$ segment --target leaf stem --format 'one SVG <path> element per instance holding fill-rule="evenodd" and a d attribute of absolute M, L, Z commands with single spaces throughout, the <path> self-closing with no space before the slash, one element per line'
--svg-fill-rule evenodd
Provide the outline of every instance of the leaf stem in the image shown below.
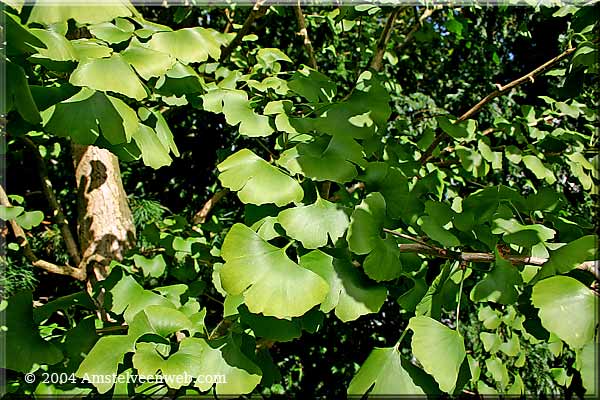
<path fill-rule="evenodd" d="M 397 351 L 399 351 L 399 347 L 407 332 L 408 332 L 408 328 L 406 328 L 403 332 L 398 340 L 394 346 L 394 349 Z"/>
<path fill-rule="evenodd" d="M 459 290 L 458 297 L 456 315 L 456 330 L 458 333 L 459 329 L 460 306 L 462 294 L 463 288 L 463 284 L 466 272 L 466 264 L 465 262 L 461 262 L 460 267 L 462 271 L 462 275 L 461 277 Z"/>

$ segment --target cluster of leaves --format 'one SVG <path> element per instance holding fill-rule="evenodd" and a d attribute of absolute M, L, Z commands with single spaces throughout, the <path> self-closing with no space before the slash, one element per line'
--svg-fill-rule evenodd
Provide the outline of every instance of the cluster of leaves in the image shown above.
<path fill-rule="evenodd" d="M 244 204 L 243 220 L 226 226 L 216 220 L 194 227 L 178 216 L 162 220 L 164 209 L 150 203 L 134 202 L 137 223 L 144 226 L 139 252 L 112 266 L 110 276 L 94 289 L 106 293 L 103 311 L 111 318 L 95 320 L 95 305 L 84 291 L 33 308 L 31 293 L 21 292 L 1 304 L 7 323 L 1 337 L 11 343 L 6 367 L 16 373 L 71 372 L 80 380 L 53 384 L 27 384 L 17 378 L 10 391 L 41 394 L 89 393 L 191 395 L 213 390 L 216 395 L 245 394 L 275 385 L 282 377 L 268 349 L 276 342 L 288 342 L 318 331 L 327 320 L 345 324 L 380 312 L 386 301 L 397 302 L 407 321 L 395 343 L 373 349 L 348 384 L 347 394 L 459 394 L 465 387 L 481 393 L 523 394 L 529 345 L 545 343 L 555 356 L 574 353 L 572 365 L 554 367 L 550 372 L 557 387 L 569 388 L 575 375 L 588 393 L 595 393 L 596 294 L 589 288 L 590 279 L 576 266 L 597 258 L 594 226 L 570 215 L 560 179 L 568 173 L 584 191 L 596 195 L 598 156 L 588 157 L 597 140 L 597 92 L 588 85 L 596 71 L 595 21 L 589 8 L 568 6 L 550 10 L 558 16 L 573 18 L 561 45 L 577 47 L 570 61 L 547 73 L 561 88 L 578 79 L 584 88 L 567 96 L 558 92 L 512 110 L 493 109 L 483 118 L 458 121 L 451 110 L 457 104 L 418 92 L 408 94 L 391 78 L 394 71 L 356 73 L 331 60 L 336 70 L 326 74 L 305 66 L 293 67 L 292 59 L 279 48 L 255 46 L 233 53 L 229 61 L 220 58 L 233 35 L 202 27 L 175 29 L 148 21 L 126 3 L 121 7 L 13 7 L 4 11 L 7 22 L 7 70 L 11 84 L 7 96 L 10 135 L 64 136 L 75 142 L 108 148 L 125 161 L 139 160 L 155 169 L 169 164 L 179 152 L 161 108 L 190 107 L 218 115 L 243 138 L 220 155 L 217 180 Z M 340 41 L 346 31 L 363 27 L 363 19 L 383 17 L 383 9 L 373 6 L 336 9 L 320 18 Z M 473 40 L 467 33 L 468 18 L 448 11 L 442 25 L 426 20 L 415 39 L 424 44 L 451 32 L 459 40 Z M 83 381 L 87 376 L 138 375 L 186 376 L 188 380 L 167 379 L 164 385 Z M 459 319 L 460 310 L 476 310 L 484 329 L 468 342 Z M 490 254 L 495 262 L 463 262 L 460 255 L 467 251 Z M 14 219 L 25 228 L 23 209 L 3 208 L 3 219 Z M 442 115 L 417 122 L 410 114 L 427 107 Z M 548 258 L 543 266 L 514 264 L 510 258 Z M 225 377 L 213 385 L 197 379 L 204 374 Z M 428 151 L 437 136 L 444 134 L 450 142 Z M 448 261 L 431 262 L 431 253 Z M 478 340 L 483 348 L 468 354 Z M 222 297 L 222 309 L 210 306 Z M 67 316 L 67 329 L 56 320 Z M 388 51 L 385 59 L 394 61 L 395 53 Z M 364 28 L 376 31 L 377 23 Z"/>

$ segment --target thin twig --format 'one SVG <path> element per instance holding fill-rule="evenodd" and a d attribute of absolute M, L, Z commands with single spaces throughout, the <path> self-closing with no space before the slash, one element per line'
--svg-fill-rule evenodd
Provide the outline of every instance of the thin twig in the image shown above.
<path fill-rule="evenodd" d="M 48 272 L 60 275 L 69 276 L 81 281 L 85 281 L 86 277 L 86 273 L 85 269 L 76 268 L 69 266 L 57 265 L 47 261 L 43 260 L 37 258 L 30 246 L 25 233 L 21 226 L 14 220 L 10 220 L 9 222 L 19 245 L 22 249 L 25 256 L 30 263 L 35 267 L 43 269 Z M 11 207 L 12 206 L 3 187 L 0 184 L 0 204 L 7 207 Z"/>
<path fill-rule="evenodd" d="M 316 70 L 318 69 L 313 47 L 307 29 L 304 16 L 300 4 L 300 0 L 298 0 L 297 4 L 293 6 L 296 17 L 298 23 L 299 29 L 298 35 L 303 36 L 303 43 L 307 53 L 309 61 L 309 66 Z"/>
<path fill-rule="evenodd" d="M 377 43 L 373 58 L 370 65 L 371 68 L 376 71 L 380 71 L 382 66 L 382 62 L 384 54 L 391 36 L 391 32 L 394 25 L 396 19 L 402 8 L 394 8 L 388 17 L 386 24 Z"/>
<path fill-rule="evenodd" d="M 40 154 L 37 146 L 32 140 L 25 136 L 21 137 L 21 138 L 25 144 L 31 151 L 36 161 L 43 192 L 51 209 L 55 221 L 58 225 L 65 243 L 67 252 L 74 263 L 79 264 L 81 260 L 77 245 L 61 206 L 57 199 L 47 172 L 46 164 Z"/>
<path fill-rule="evenodd" d="M 247 35 L 251 28 L 255 20 L 263 16 L 267 11 L 269 7 L 263 6 L 266 0 L 257 0 L 251 11 L 241 28 L 237 33 L 233 40 L 229 44 L 227 47 L 222 50 L 219 62 L 225 61 L 238 46 L 239 46 L 243 39 L 243 37 Z"/>
<path fill-rule="evenodd" d="M 194 225 L 205 223 L 208 216 L 216 204 L 224 197 L 229 193 L 229 189 L 225 188 L 218 191 L 214 194 L 211 197 L 193 217 L 192 221 Z"/>
<path fill-rule="evenodd" d="M 499 84 L 496 85 L 497 89 L 486 96 L 457 119 L 454 123 L 457 124 L 471 117 L 481 110 L 484 106 L 494 99 L 527 82 L 533 82 L 535 77 L 542 73 L 546 70 L 573 53 L 577 49 L 574 47 L 570 47 L 559 55 L 547 61 L 533 70 L 503 86 Z M 440 131 L 433 141 L 423 154 L 420 160 L 421 165 L 423 165 L 428 161 L 438 144 L 448 136 L 444 131 Z"/>
<path fill-rule="evenodd" d="M 424 20 L 432 15 L 436 8 L 427 8 L 405 37 L 404 41 L 397 46 L 396 45 L 395 51 L 398 53 L 411 42 L 414 38 L 415 33 L 420 29 L 422 25 Z"/>

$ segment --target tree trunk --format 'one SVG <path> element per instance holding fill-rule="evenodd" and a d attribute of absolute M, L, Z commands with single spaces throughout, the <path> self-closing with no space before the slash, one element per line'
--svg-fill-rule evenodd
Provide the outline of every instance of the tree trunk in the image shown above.
<path fill-rule="evenodd" d="M 88 290 L 94 282 L 105 279 L 108 273 L 108 265 L 111 260 L 122 260 L 124 253 L 135 245 L 135 227 L 122 182 L 118 159 L 115 155 L 107 150 L 92 146 L 85 146 L 73 144 L 72 149 L 78 195 L 77 199 L 78 209 L 78 234 L 82 257 L 88 273 Z"/>

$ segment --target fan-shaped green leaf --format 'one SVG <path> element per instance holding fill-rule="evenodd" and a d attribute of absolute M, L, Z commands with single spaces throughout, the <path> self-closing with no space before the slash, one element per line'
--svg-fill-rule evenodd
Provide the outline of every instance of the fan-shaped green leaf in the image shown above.
<path fill-rule="evenodd" d="M 195 384 L 201 391 L 205 391 L 209 389 L 214 385 L 217 396 L 224 395 L 239 395 L 249 393 L 256 387 L 261 380 L 262 373 L 258 366 L 245 356 L 231 337 L 226 341 L 218 345 L 210 345 L 200 338 L 202 348 L 201 352 L 202 356 L 198 368 L 198 373 L 204 375 L 223 376 L 216 382 L 205 380 L 197 380 Z"/>
<path fill-rule="evenodd" d="M 61 137 L 70 137 L 79 144 L 93 144 L 101 133 L 112 145 L 127 142 L 138 128 L 139 122 L 134 111 L 121 100 L 84 87 L 79 93 L 49 108 L 42 113 L 46 131 Z"/>
<path fill-rule="evenodd" d="M 223 288 L 230 294 L 235 295 L 243 293 L 245 303 L 251 312 L 279 318 L 287 318 L 302 315 L 325 299 L 329 289 L 327 283 L 317 274 L 296 264 L 286 256 L 285 250 L 273 246 L 265 241 L 251 229 L 239 223 L 233 226 L 225 238 L 222 248 L 221 255 L 226 262 L 220 270 L 221 282 Z"/>
<path fill-rule="evenodd" d="M 17 216 L 14 220 L 22 227 L 28 230 L 34 227 L 39 225 L 43 220 L 44 216 L 43 212 L 39 211 L 32 211 L 28 212 L 25 212 Z"/>
<path fill-rule="evenodd" d="M 277 163 L 295 174 L 301 174 L 319 181 L 329 180 L 340 183 L 349 182 L 357 176 L 356 165 L 364 165 L 364 160 L 361 146 L 352 138 L 340 136 L 338 137 L 331 137 L 326 134 L 315 139 L 309 143 L 301 143 L 294 147 L 283 152 Z"/>
<path fill-rule="evenodd" d="M 137 100 L 141 100 L 147 97 L 146 90 L 137 76 L 131 67 L 120 54 L 114 54 L 110 58 L 94 59 L 86 59 L 80 62 L 71 75 L 69 82 L 76 86 L 83 86 L 102 91 L 110 91 L 124 95 Z"/>
<path fill-rule="evenodd" d="M 106 393 L 113 387 L 114 381 L 110 379 L 100 379 L 103 377 L 110 377 L 117 373 L 119 364 L 121 363 L 125 354 L 134 351 L 134 345 L 135 339 L 127 335 L 118 335 L 114 336 L 102 336 L 87 355 L 75 373 L 76 376 L 92 383 L 97 389 L 100 394 Z"/>
<path fill-rule="evenodd" d="M 533 305 L 539 309 L 539 316 L 544 327 L 555 334 L 573 348 L 577 349 L 582 347 L 593 339 L 596 322 L 596 297 L 590 289 L 574 278 L 563 276 L 555 276 L 540 281 L 533 287 L 532 298 Z"/>
<path fill-rule="evenodd" d="M 301 242 L 306 249 L 315 249 L 327 245 L 328 236 L 334 244 L 346 231 L 349 221 L 348 217 L 345 212 L 334 204 L 317 196 L 316 202 L 308 206 L 304 206 L 287 209 L 283 211 L 278 215 L 277 220 L 285 230 L 287 235 Z"/>
<path fill-rule="evenodd" d="M 534 282 L 547 277 L 557 274 L 563 274 L 572 270 L 585 261 L 595 260 L 598 244 L 598 237 L 595 235 L 588 235 L 575 240 L 561 247 L 556 250 L 550 251 L 550 256 L 548 261 L 543 265 L 541 269 L 535 277 Z"/>
<path fill-rule="evenodd" d="M 24 210 L 24 208 L 20 206 L 8 206 L 0 205 L 0 220 L 2 220 L 6 221 L 14 219 L 21 214 Z"/>
<path fill-rule="evenodd" d="M 149 48 L 164 53 L 169 54 L 186 64 L 202 62 L 207 61 L 209 56 L 215 60 L 218 60 L 221 54 L 220 47 L 227 43 L 226 36 L 212 29 L 208 29 L 197 27 L 193 28 L 186 28 L 175 31 L 167 32 L 159 32 L 154 34 L 148 43 Z"/>
<path fill-rule="evenodd" d="M 369 194 L 355 209 L 351 217 L 347 238 L 350 250 L 357 254 L 368 254 L 364 263 L 364 269 L 367 275 L 374 280 L 381 281 L 394 279 L 401 275 L 402 269 L 399 250 L 395 240 L 389 237 L 382 239 L 381 235 L 386 212 L 386 203 L 381 193 L 375 192 Z"/>
<path fill-rule="evenodd" d="M 419 360 L 425 371 L 431 375 L 438 383 L 442 391 L 450 393 L 454 390 L 461 365 L 466 354 L 462 336 L 457 332 L 431 318 L 423 316 L 410 318 L 408 329 L 412 329 L 414 333 L 411 344 L 412 350 L 415 357 Z M 439 356 L 443 354 L 443 358 Z"/>
<path fill-rule="evenodd" d="M 179 344 L 178 350 L 174 353 L 165 358 L 157 351 L 155 343 L 138 343 L 132 361 L 139 374 L 145 376 L 158 376 L 158 371 L 169 388 L 179 389 L 180 387 L 189 385 L 194 378 L 201 374 L 201 365 L 206 345 L 203 339 L 185 337 Z"/>
<path fill-rule="evenodd" d="M 73 19 L 77 22 L 83 24 L 94 24 L 112 20 L 117 17 L 128 17 L 132 15 L 131 4 L 128 0 L 110 0 L 106 1 L 101 4 L 92 4 L 79 0 L 66 4 L 47 3 L 46 1 L 40 1 L 33 5 L 28 21 L 28 24 L 35 22 L 45 25 L 67 22 L 68 20 Z"/>
<path fill-rule="evenodd" d="M 480 281 L 473 287 L 470 296 L 471 300 L 476 302 L 487 301 L 503 304 L 511 304 L 515 302 L 519 293 L 515 287 L 522 283 L 521 275 L 515 266 L 511 262 L 504 260 L 496 251 L 496 261 L 492 270 Z"/>
<path fill-rule="evenodd" d="M 138 313 L 147 307 L 153 305 L 158 305 L 175 309 L 175 305 L 165 298 L 149 290 L 145 290 L 130 276 L 125 276 L 109 291 L 112 296 L 112 304 L 111 311 L 117 314 L 124 313 L 124 318 L 126 322 L 130 323 Z"/>
<path fill-rule="evenodd" d="M 152 128 L 140 123 L 137 131 L 133 134 L 133 138 L 135 141 L 141 152 L 142 158 L 145 164 L 155 169 L 165 166 L 170 165 L 173 159 L 169 155 L 169 149 L 164 146 L 157 134 Z"/>
<path fill-rule="evenodd" d="M 424 384 L 420 383 L 408 372 L 416 368 L 407 361 L 402 358 L 397 348 L 374 348 L 366 360 L 350 383 L 347 391 L 348 395 L 361 396 L 367 393 L 372 386 L 371 395 L 423 395 L 431 391 Z"/>
<path fill-rule="evenodd" d="M 590 342 L 576 352 L 576 367 L 580 372 L 583 385 L 586 390 L 586 395 L 594 395 L 598 393 L 597 366 L 598 348 L 598 344 L 594 342 Z"/>
<path fill-rule="evenodd" d="M 326 280 L 329 285 L 329 292 L 319 308 L 326 314 L 335 308 L 335 315 L 344 322 L 352 321 L 366 314 L 378 312 L 386 299 L 387 291 L 385 287 L 372 283 L 357 269 L 347 261 L 334 258 L 316 249 L 300 258 L 300 265 L 314 272 Z"/>
<path fill-rule="evenodd" d="M 160 277 L 163 273 L 165 269 L 166 264 L 162 255 L 160 254 L 152 258 L 147 258 L 141 255 L 137 254 L 133 256 L 134 264 L 141 270 L 145 276 L 156 277 Z"/>
<path fill-rule="evenodd" d="M 217 166 L 220 172 L 219 179 L 223 186 L 238 192 L 238 196 L 242 202 L 260 205 L 270 203 L 274 203 L 280 207 L 291 202 L 300 202 L 304 195 L 302 188 L 295 180 L 257 156 L 251 150 L 243 149 L 229 157 Z"/>
<path fill-rule="evenodd" d="M 131 38 L 132 35 L 135 28 L 133 24 L 124 19 L 118 19 L 116 24 L 109 22 L 103 22 L 98 24 L 90 25 L 88 29 L 92 35 L 108 43 L 115 44 L 123 42 Z"/>
<path fill-rule="evenodd" d="M 138 74 L 144 79 L 148 80 L 153 77 L 158 77 L 164 74 L 175 65 L 176 60 L 168 54 L 151 49 L 141 44 L 138 40 L 134 38 L 130 42 L 128 47 L 121 54 L 125 61 L 132 65 Z"/>

